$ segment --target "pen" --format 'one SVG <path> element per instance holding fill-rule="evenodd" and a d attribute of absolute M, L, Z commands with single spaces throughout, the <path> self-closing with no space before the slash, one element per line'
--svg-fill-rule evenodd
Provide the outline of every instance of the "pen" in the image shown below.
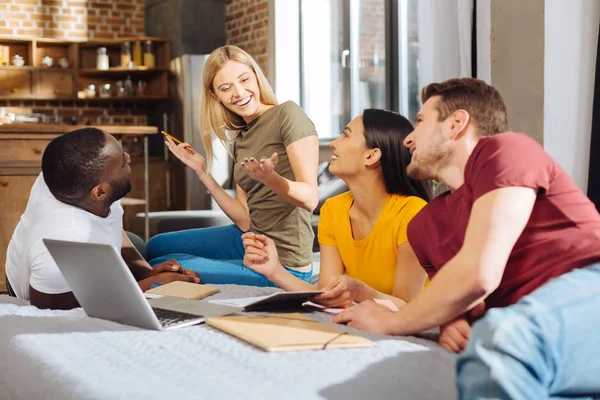
<path fill-rule="evenodd" d="M 162 134 L 167 137 L 171 138 L 174 142 L 178 144 L 182 144 L 182 142 L 178 139 L 168 133 L 164 131 L 161 131 Z M 184 147 L 187 151 L 191 152 L 193 150 L 191 146 L 190 147 L 189 145 Z"/>

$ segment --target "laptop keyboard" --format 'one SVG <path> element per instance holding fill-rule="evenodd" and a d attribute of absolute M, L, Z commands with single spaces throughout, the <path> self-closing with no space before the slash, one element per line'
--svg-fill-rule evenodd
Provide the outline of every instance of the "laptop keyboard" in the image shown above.
<path fill-rule="evenodd" d="M 160 308 L 156 308 L 152 307 L 153 310 L 162 326 L 166 328 L 175 325 L 191 320 L 196 319 L 201 319 L 202 317 L 198 315 L 192 314 Z"/>

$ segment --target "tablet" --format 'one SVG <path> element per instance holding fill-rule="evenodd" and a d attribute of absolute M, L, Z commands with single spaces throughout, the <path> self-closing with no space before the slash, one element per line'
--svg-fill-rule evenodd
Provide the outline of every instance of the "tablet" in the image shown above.
<path fill-rule="evenodd" d="M 289 309 L 296 309 L 301 308 L 303 304 L 323 292 L 319 291 L 283 292 L 282 291 L 266 296 L 232 299 L 228 299 L 210 300 L 211 303 L 226 305 L 230 306 L 239 307 L 244 311 L 263 311 Z"/>

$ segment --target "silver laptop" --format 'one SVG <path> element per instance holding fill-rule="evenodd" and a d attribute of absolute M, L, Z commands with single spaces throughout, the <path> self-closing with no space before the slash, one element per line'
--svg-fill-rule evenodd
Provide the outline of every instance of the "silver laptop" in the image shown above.
<path fill-rule="evenodd" d="M 43 241 L 78 301 L 88 316 L 109 320 L 146 329 L 166 330 L 193 325 L 203 322 L 205 317 L 223 316 L 241 310 L 238 308 L 214 304 L 202 301 L 165 297 L 152 300 L 152 304 L 147 300 L 123 259 L 111 245 L 43 239 Z"/>

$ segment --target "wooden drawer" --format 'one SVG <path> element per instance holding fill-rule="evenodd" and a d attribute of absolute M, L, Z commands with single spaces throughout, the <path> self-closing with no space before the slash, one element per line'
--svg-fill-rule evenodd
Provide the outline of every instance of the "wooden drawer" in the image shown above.
<path fill-rule="evenodd" d="M 37 76 L 35 90 L 36 97 L 43 98 L 52 98 L 71 97 L 75 96 L 74 87 L 74 77 L 72 71 L 50 70 L 42 70 L 37 72 Z"/>
<path fill-rule="evenodd" d="M 0 71 L 0 97 L 30 97 L 32 93 L 32 88 L 31 75 L 30 71 L 24 70 L 8 70 L 4 69 Z"/>
<path fill-rule="evenodd" d="M 9 167 L 29 166 L 36 165 L 41 165 L 42 156 L 45 149 L 51 140 L 52 139 L 7 139 L 5 140 L 0 140 L 0 166 Z"/>

